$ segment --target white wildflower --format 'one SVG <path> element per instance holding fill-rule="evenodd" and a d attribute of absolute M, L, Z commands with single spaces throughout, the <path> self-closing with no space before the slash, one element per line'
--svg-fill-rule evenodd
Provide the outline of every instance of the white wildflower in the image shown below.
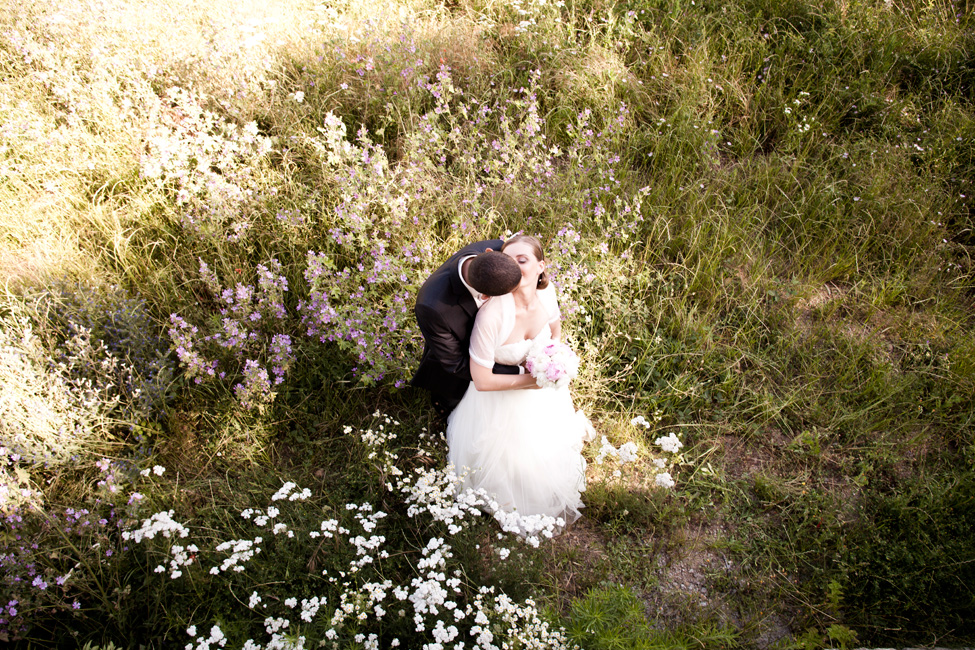
<path fill-rule="evenodd" d="M 654 442 L 654 444 L 658 445 L 665 451 L 671 453 L 678 453 L 679 450 L 683 445 L 674 433 L 672 432 L 666 436 L 658 437 Z"/>
<path fill-rule="evenodd" d="M 143 539 L 153 539 L 157 534 L 167 538 L 171 537 L 174 533 L 183 538 L 188 536 L 189 530 L 181 524 L 172 519 L 173 509 L 166 512 L 161 512 L 153 514 L 150 518 L 143 521 L 142 525 L 139 529 L 132 531 L 125 531 L 121 534 L 124 540 L 131 540 L 139 544 Z"/>

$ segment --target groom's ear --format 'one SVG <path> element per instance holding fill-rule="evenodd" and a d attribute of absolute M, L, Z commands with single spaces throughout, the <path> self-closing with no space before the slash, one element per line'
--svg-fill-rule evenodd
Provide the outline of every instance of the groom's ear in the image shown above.
<path fill-rule="evenodd" d="M 487 248 L 486 247 L 485 252 L 493 252 L 493 249 L 491 248 Z"/>

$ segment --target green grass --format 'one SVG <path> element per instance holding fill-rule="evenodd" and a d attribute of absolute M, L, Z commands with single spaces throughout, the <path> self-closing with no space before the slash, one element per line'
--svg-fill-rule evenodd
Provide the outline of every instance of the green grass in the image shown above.
<path fill-rule="evenodd" d="M 48 517 L 75 507 L 108 514 L 99 460 L 109 457 L 123 493 L 139 490 L 145 501 L 116 508 L 126 527 L 170 507 L 212 545 L 247 533 L 238 512 L 260 506 L 286 480 L 314 490 L 313 499 L 295 504 L 294 524 L 307 532 L 348 503 L 373 502 L 391 515 L 383 524 L 393 554 L 381 577 L 409 584 L 426 540 L 446 533 L 442 525 L 408 516 L 402 499 L 382 484 L 391 477 L 357 436 L 379 410 L 401 422 L 388 448 L 407 471 L 443 465 L 445 446 L 424 394 L 405 386 L 421 349 L 408 307 L 422 279 L 463 243 L 521 230 L 541 236 L 559 279 L 565 331 L 585 360 L 574 398 L 612 443 L 635 442 L 643 458 L 614 479 L 611 465 L 591 464 L 584 520 L 539 550 L 497 539 L 494 523 L 481 518 L 450 539 L 468 604 L 481 584 L 533 601 L 582 648 L 803 647 L 972 643 L 973 479 L 975 472 L 975 347 L 972 343 L 975 47 L 969 2 L 818 2 L 774 0 L 524 3 L 478 2 L 310 3 L 113 3 L 111 21 L 70 3 L 38 1 L 6 10 L 0 20 L 0 259 L 4 390 L 5 516 L 20 511 L 45 550 L 41 574 L 54 581 L 74 561 L 87 569 L 66 587 L 33 592 L 3 581 L 0 604 L 18 598 L 32 628 L 3 627 L 4 640 L 157 646 L 187 642 L 185 627 L 219 622 L 234 646 L 264 634 L 263 616 L 241 607 L 251 592 L 329 594 L 331 615 L 342 591 L 319 572 L 347 568 L 350 549 L 273 548 L 243 577 L 169 579 L 152 572 L 164 546 L 139 546 L 106 559 L 90 547 L 68 548 Z M 291 367 L 248 408 L 236 392 L 250 360 L 273 374 L 273 345 L 289 335 Z M 261 318 L 241 321 L 252 337 L 229 346 L 223 290 L 250 286 Z M 672 493 L 654 487 L 649 455 L 657 437 L 674 432 L 683 442 Z M 224 376 L 195 375 L 177 356 L 172 313 L 198 329 L 193 346 Z M 364 345 L 349 331 L 309 337 L 309 300 L 329 300 L 338 322 L 379 337 Z M 420 648 L 431 636 L 413 629 L 406 623 L 361 624 L 384 648 L 395 636 Z M 286 284 L 280 317 L 263 304 L 262 272 L 276 259 Z M 147 482 L 137 473 L 158 464 L 168 470 Z M 338 642 L 361 648 L 350 623 Z M 120 544 L 119 531 L 85 543 Z M 653 421 L 649 431 L 628 423 L 639 414 Z M 1 534 L 12 550 L 13 522 Z"/>

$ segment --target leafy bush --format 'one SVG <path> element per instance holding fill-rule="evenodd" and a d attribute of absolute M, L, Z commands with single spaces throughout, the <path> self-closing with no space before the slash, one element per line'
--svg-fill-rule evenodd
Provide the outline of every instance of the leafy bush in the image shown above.
<path fill-rule="evenodd" d="M 839 567 L 842 572 L 848 623 L 859 629 L 866 630 L 873 642 L 920 642 L 926 629 L 940 629 L 959 639 L 969 638 L 975 631 L 975 566 L 975 473 L 964 472 L 953 475 L 933 476 L 922 482 L 913 481 L 899 486 L 895 493 L 870 493 L 862 506 L 861 515 L 869 525 L 856 526 L 849 534 Z"/>
<path fill-rule="evenodd" d="M 53 359 L 62 373 L 78 388 L 87 387 L 98 392 L 105 403 L 116 401 L 118 405 L 112 415 L 121 423 L 131 425 L 162 419 L 174 376 L 174 364 L 169 355 L 169 342 L 162 338 L 162 331 L 150 315 L 144 299 L 132 297 L 119 287 L 61 283 L 51 287 L 36 306 L 39 318 L 46 319 L 39 327 L 51 349 L 56 350 Z"/>

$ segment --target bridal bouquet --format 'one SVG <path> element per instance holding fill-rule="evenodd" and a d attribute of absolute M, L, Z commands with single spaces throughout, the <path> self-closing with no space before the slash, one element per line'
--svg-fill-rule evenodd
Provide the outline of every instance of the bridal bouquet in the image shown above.
<path fill-rule="evenodd" d="M 554 341 L 539 341 L 532 345 L 525 362 L 525 368 L 536 380 L 540 387 L 562 387 L 567 385 L 571 380 L 577 376 L 579 367 L 579 359 L 572 349 L 563 343 Z"/>

